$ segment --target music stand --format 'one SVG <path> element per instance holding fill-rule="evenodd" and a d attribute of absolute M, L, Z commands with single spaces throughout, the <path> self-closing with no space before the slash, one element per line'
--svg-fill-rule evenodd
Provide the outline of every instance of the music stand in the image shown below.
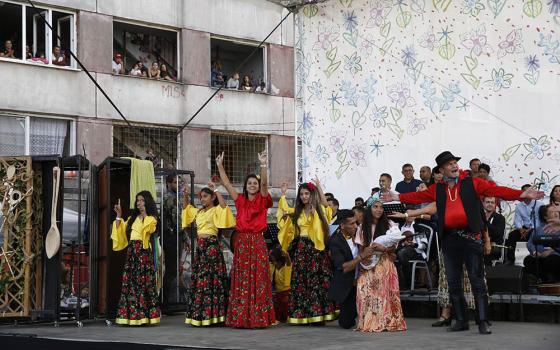
<path fill-rule="evenodd" d="M 398 212 L 402 213 L 406 213 L 406 208 L 405 204 L 398 202 L 390 202 L 386 203 L 383 203 L 384 212 L 388 214 Z"/>

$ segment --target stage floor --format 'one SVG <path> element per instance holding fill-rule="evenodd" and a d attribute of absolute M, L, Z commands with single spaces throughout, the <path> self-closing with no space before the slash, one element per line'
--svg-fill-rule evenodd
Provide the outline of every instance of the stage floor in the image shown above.
<path fill-rule="evenodd" d="M 493 334 L 484 336 L 478 334 L 476 325 L 471 321 L 471 330 L 457 333 L 447 333 L 444 328 L 431 328 L 432 319 L 407 318 L 408 332 L 369 334 L 338 328 L 336 321 L 323 326 L 291 326 L 283 324 L 264 330 L 242 330 L 219 327 L 205 328 L 196 328 L 183 325 L 183 316 L 164 316 L 161 325 L 135 328 L 118 326 L 107 327 L 102 320 L 85 322 L 83 328 L 78 328 L 75 323 L 61 324 L 57 329 L 51 324 L 29 325 L 8 325 L 0 326 L 0 336 L 15 335 L 65 340 L 96 342 L 120 342 L 150 344 L 198 348 L 227 349 L 302 349 L 306 350 L 317 349 L 323 350 L 344 348 L 351 349 L 387 349 L 404 348 L 408 350 L 417 349 L 524 349 L 551 349 L 558 348 L 558 336 L 560 329 L 558 324 L 502 322 L 493 322 Z M 114 348 L 119 348 L 119 344 L 114 344 Z"/>

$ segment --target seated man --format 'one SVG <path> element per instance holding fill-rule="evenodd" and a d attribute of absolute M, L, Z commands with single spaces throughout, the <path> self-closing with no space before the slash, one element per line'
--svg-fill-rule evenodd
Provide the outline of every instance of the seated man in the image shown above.
<path fill-rule="evenodd" d="M 415 235 L 414 230 L 411 223 L 409 226 L 403 226 L 402 230 L 407 238 L 400 243 L 400 247 L 397 251 L 397 255 L 400 265 L 399 273 L 400 272 L 399 280 L 401 285 L 401 290 L 410 290 L 411 280 L 412 265 L 409 261 L 416 260 L 426 260 L 427 256 L 426 252 L 428 245 L 428 240 L 425 234 Z"/>
<path fill-rule="evenodd" d="M 509 247 L 507 251 L 507 261 L 514 264 L 515 258 L 515 248 L 518 241 L 527 242 L 533 229 L 533 219 L 536 221 L 536 227 L 540 226 L 538 215 L 539 209 L 543 202 L 525 199 L 518 203 L 515 209 L 514 224 L 515 230 L 509 233 L 508 238 L 505 245 Z M 532 186 L 527 183 L 520 188 L 524 191 L 528 189 Z M 535 207 L 535 213 L 536 217 L 534 219 L 531 214 L 534 205 Z"/>
<path fill-rule="evenodd" d="M 55 46 L 53 47 L 52 56 L 52 64 L 55 65 L 61 66 L 65 66 L 67 65 L 65 56 L 62 52 L 60 47 L 59 46 Z"/>
<path fill-rule="evenodd" d="M 491 243 L 499 245 L 503 245 L 505 228 L 505 217 L 496 212 L 497 202 L 495 197 L 483 197 L 482 201 L 485 215 L 485 219 Z M 492 247 L 491 253 L 484 257 L 485 263 L 486 265 L 490 265 L 492 261 L 500 259 L 502 249 L 497 247 Z M 479 167 L 479 175 L 481 172 L 482 167 Z"/>
<path fill-rule="evenodd" d="M 354 214 L 351 210 L 342 210 L 339 212 L 340 228 L 330 239 L 328 246 L 332 261 L 334 274 L 330 286 L 328 293 L 329 298 L 339 304 L 340 308 L 340 315 L 338 321 L 341 328 L 348 329 L 354 326 L 357 315 L 356 302 L 356 286 L 357 268 L 360 262 L 364 259 L 368 259 L 374 254 L 373 246 L 366 247 L 360 255 L 359 248 L 354 242 L 357 226 Z"/>
<path fill-rule="evenodd" d="M 530 255 L 524 259 L 524 266 L 527 272 L 536 276 L 546 283 L 555 283 L 560 281 L 560 253 L 552 248 L 534 244 L 534 239 L 546 234 L 543 229 L 543 227 L 551 222 L 560 220 L 560 213 L 556 210 L 554 206 L 549 204 L 541 206 L 539 210 L 539 216 L 542 226 L 540 226 L 532 233 L 527 245 Z"/>

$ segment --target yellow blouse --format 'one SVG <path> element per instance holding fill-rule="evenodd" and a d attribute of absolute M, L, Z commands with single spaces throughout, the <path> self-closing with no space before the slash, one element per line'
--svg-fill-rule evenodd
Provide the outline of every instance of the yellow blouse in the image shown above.
<path fill-rule="evenodd" d="M 300 232 L 300 236 L 307 237 L 312 240 L 316 249 L 321 251 L 325 249 L 323 228 L 318 214 L 314 210 L 309 214 L 302 212 L 297 222 Z M 287 251 L 289 245 L 293 239 L 295 234 L 295 228 L 292 222 L 289 218 L 282 220 L 281 219 L 284 214 L 293 214 L 294 208 L 289 207 L 287 202 L 285 196 L 282 196 L 278 204 L 278 209 L 277 216 L 279 232 L 278 237 L 283 249 Z M 332 220 L 332 208 L 323 206 L 322 207 L 327 223 Z"/>
<path fill-rule="evenodd" d="M 215 206 L 206 210 L 200 210 L 189 204 L 189 205 L 182 210 L 182 228 L 185 228 L 195 220 L 197 227 L 197 234 L 214 235 L 218 235 L 218 229 L 234 227 L 236 224 L 233 214 L 229 206 L 223 208 L 219 206 Z"/>
<path fill-rule="evenodd" d="M 143 248 L 147 250 L 150 246 L 150 237 L 155 232 L 157 224 L 156 218 L 152 216 L 146 216 L 143 221 L 139 215 L 132 224 L 130 241 L 141 240 L 143 243 Z M 114 251 L 118 251 L 127 247 L 128 243 L 126 232 L 130 218 L 120 224 L 117 229 L 116 220 L 113 223 L 111 237 L 113 241 L 112 247 Z"/>
<path fill-rule="evenodd" d="M 290 289 L 291 276 L 292 266 L 284 266 L 278 270 L 272 262 L 269 267 L 269 271 L 271 279 L 274 284 L 276 292 L 282 292 Z"/>

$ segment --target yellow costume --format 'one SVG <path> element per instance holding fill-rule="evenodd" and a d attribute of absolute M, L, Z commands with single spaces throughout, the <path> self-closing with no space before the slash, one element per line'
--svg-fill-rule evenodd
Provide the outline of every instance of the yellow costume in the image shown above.
<path fill-rule="evenodd" d="M 275 288 L 276 293 L 290 290 L 290 286 L 292 266 L 288 266 L 286 265 L 278 269 L 271 262 L 269 269 L 270 276 Z"/>
<path fill-rule="evenodd" d="M 156 218 L 152 216 L 146 216 L 143 221 L 139 215 L 132 225 L 130 241 L 138 240 L 142 241 L 143 249 L 148 249 L 150 246 L 150 237 L 155 232 L 157 224 Z M 120 251 L 128 246 L 128 242 L 126 234 L 126 230 L 129 223 L 130 217 L 128 220 L 121 223 L 117 229 L 116 220 L 113 223 L 111 237 L 113 241 L 112 247 L 114 251 Z"/>
<path fill-rule="evenodd" d="M 196 222 L 197 228 L 197 234 L 212 235 L 216 236 L 218 233 L 218 229 L 234 227 L 236 224 L 233 214 L 229 206 L 223 208 L 219 206 L 215 206 L 205 210 L 198 209 L 189 204 L 189 205 L 182 210 L 182 228 L 184 229 L 194 221 Z"/>

